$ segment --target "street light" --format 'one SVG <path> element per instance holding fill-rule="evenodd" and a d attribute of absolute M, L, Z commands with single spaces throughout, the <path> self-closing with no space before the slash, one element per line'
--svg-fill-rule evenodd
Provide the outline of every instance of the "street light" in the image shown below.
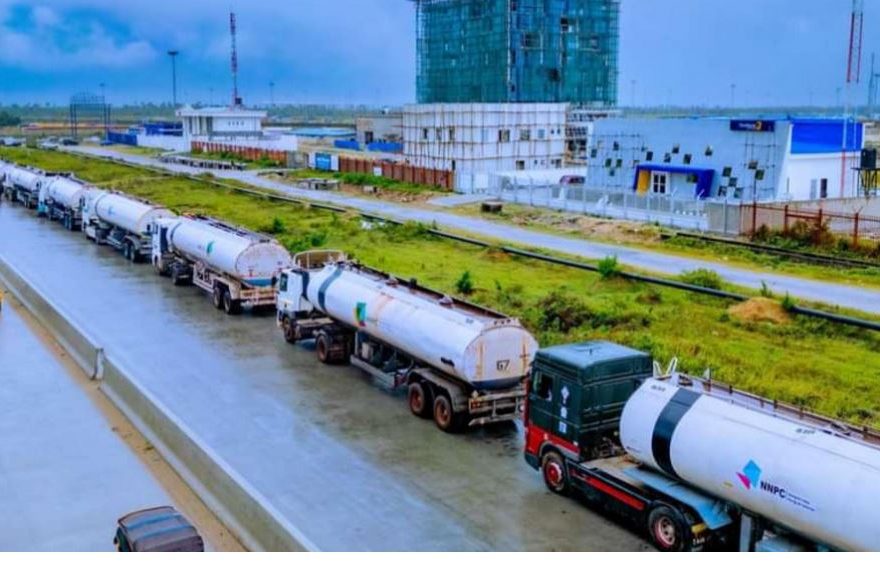
<path fill-rule="evenodd" d="M 167 54 L 170 56 L 172 63 L 172 78 L 173 100 L 173 106 L 175 110 L 178 104 L 177 99 L 177 81 L 176 62 L 176 58 L 181 53 L 177 50 L 169 50 Z"/>

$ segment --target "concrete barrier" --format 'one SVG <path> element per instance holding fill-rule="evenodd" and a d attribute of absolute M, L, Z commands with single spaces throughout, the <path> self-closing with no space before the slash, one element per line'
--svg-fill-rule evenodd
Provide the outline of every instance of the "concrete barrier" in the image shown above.
<path fill-rule="evenodd" d="M 83 371 L 89 374 L 92 379 L 99 379 L 103 377 L 103 350 L 86 330 L 70 319 L 61 306 L 51 300 L 40 290 L 26 281 L 20 272 L 0 257 L 0 279 L 13 295 L 26 306 L 29 310 L 64 348 Z"/>
<path fill-rule="evenodd" d="M 84 371 L 94 378 L 102 378 L 101 390 L 157 449 L 164 458 L 246 548 L 253 551 L 319 551 L 304 535 L 273 507 L 272 503 L 254 488 L 151 393 L 138 383 L 130 366 L 124 366 L 107 354 L 85 330 L 71 319 L 60 306 L 27 281 L 23 275 L 0 257 L 0 280 L 52 334 Z"/>

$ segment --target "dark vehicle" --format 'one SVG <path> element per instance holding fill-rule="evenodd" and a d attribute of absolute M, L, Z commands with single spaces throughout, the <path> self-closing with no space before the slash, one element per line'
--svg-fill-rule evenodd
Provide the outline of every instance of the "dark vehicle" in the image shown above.
<path fill-rule="evenodd" d="M 133 512 L 119 519 L 116 534 L 113 540 L 118 552 L 204 552 L 204 541 L 193 525 L 173 507 L 164 506 Z"/>
<path fill-rule="evenodd" d="M 75 146 L 79 145 L 79 141 L 75 139 L 71 138 L 62 138 L 59 143 L 63 146 Z"/>
<path fill-rule="evenodd" d="M 566 175 L 561 178 L 559 183 L 562 185 L 583 185 L 586 183 L 586 179 L 584 176 L 574 175 Z"/>

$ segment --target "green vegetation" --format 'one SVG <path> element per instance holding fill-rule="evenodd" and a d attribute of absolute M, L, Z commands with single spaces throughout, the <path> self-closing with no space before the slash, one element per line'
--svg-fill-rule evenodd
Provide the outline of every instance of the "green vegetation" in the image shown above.
<path fill-rule="evenodd" d="M 680 277 L 682 282 L 709 289 L 718 290 L 723 289 L 724 281 L 718 273 L 712 270 L 706 269 L 699 269 L 683 273 Z"/>
<path fill-rule="evenodd" d="M 17 126 L 21 124 L 21 120 L 18 116 L 13 115 L 6 111 L 0 111 L 0 127 L 12 127 Z"/>
<path fill-rule="evenodd" d="M 365 264 L 395 273 L 405 279 L 417 278 L 424 284 L 521 318 L 543 345 L 603 338 L 651 352 L 662 363 L 678 357 L 684 370 L 699 375 L 708 367 L 715 378 L 759 394 L 803 406 L 860 424 L 880 425 L 880 335 L 796 315 L 787 323 L 750 322 L 728 313 L 731 301 L 653 286 L 547 264 L 433 237 L 424 225 L 375 225 L 366 230 L 358 214 L 339 215 L 309 207 L 271 201 L 261 196 L 242 194 L 194 180 L 164 177 L 147 171 L 63 154 L 17 149 L 0 149 L 0 157 L 57 171 L 72 170 L 80 177 L 162 203 L 175 211 L 204 213 L 272 234 L 294 252 L 318 247 L 342 249 Z M 462 283 L 466 271 L 468 284 Z"/>
<path fill-rule="evenodd" d="M 621 269 L 618 260 L 617 256 L 609 256 L 599 261 L 597 265 L 599 274 L 603 280 L 608 280 L 617 276 L 621 273 Z"/>
<path fill-rule="evenodd" d="M 360 186 L 370 185 L 383 189 L 413 194 L 430 193 L 449 193 L 432 186 L 399 181 L 384 177 L 361 173 L 347 173 L 331 172 L 308 169 L 297 170 L 285 172 L 285 178 L 295 180 L 300 180 L 314 178 L 336 179 L 345 184 Z"/>

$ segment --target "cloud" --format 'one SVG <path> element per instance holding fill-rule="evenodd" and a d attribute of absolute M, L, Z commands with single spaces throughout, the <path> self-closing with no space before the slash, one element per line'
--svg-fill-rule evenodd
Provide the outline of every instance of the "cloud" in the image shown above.
<path fill-rule="evenodd" d="M 131 39 L 121 38 L 112 32 L 108 25 L 94 17 L 66 18 L 45 4 L 28 8 L 18 5 L 7 5 L 5 10 L 0 10 L 0 65 L 9 68 L 40 72 L 64 72 L 80 69 L 122 68 L 132 65 L 143 64 L 157 58 L 157 52 L 150 42 L 144 39 Z M 13 7 L 25 15 L 26 24 L 11 18 Z"/>

